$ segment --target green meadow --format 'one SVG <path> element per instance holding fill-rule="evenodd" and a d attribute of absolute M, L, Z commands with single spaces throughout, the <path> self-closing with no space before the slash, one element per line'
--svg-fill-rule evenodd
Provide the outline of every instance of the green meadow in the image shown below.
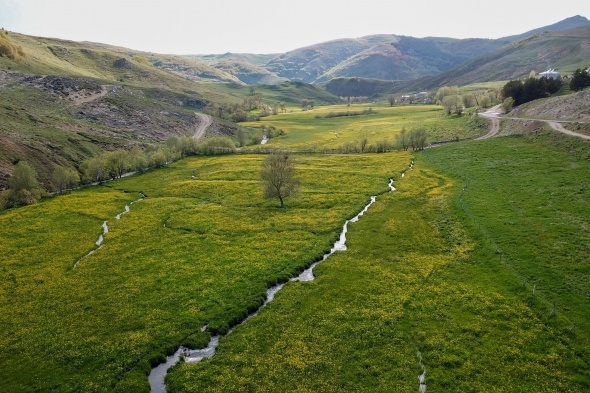
<path fill-rule="evenodd" d="M 336 253 L 315 268 L 316 281 L 288 283 L 259 315 L 221 339 L 216 356 L 196 364 L 179 364 L 169 373 L 168 385 L 171 392 L 286 392 L 339 392 L 344 391 L 417 392 L 423 364 L 426 370 L 425 381 L 428 391 L 485 392 L 578 392 L 590 389 L 588 337 L 587 261 L 588 239 L 588 196 L 576 191 L 586 188 L 585 181 L 573 181 L 588 170 L 588 162 L 517 137 L 456 144 L 418 153 L 415 168 L 396 180 L 397 191 L 380 196 L 365 216 L 348 227 L 348 251 Z M 554 316 L 548 299 L 557 299 L 558 309 Z M 530 277 L 525 286 L 517 271 Z M 564 248 L 561 256 L 555 254 L 554 247 Z M 464 192 L 466 175 L 472 181 Z M 513 260 L 511 267 L 500 256 Z M 576 202 L 569 204 L 573 190 Z"/>
<path fill-rule="evenodd" d="M 531 137 L 509 137 L 453 143 L 420 152 L 394 152 L 379 154 L 292 154 L 302 186 L 298 194 L 285 200 L 286 209 L 280 209 L 278 200 L 263 200 L 259 176 L 263 155 L 249 154 L 186 158 L 156 170 L 42 200 L 38 204 L 0 213 L 0 326 L 0 392 L 147 392 L 147 373 L 181 344 L 202 349 L 213 335 L 222 334 L 216 356 L 195 364 L 180 363 L 168 371 L 167 384 L 169 392 L 337 392 L 346 391 L 407 392 L 419 390 L 419 376 L 424 373 L 428 391 L 486 392 L 577 392 L 590 390 L 589 277 L 588 145 L 574 138 L 544 133 Z M 470 115 L 446 116 L 436 106 L 371 107 L 376 113 L 333 117 L 333 113 L 368 110 L 371 105 L 345 105 L 293 111 L 246 124 L 250 128 L 273 126 L 286 132 L 270 140 L 267 147 L 325 151 L 366 139 L 370 145 L 386 139 L 393 143 L 400 129 L 426 128 L 431 142 L 468 139 L 486 133 Z M 263 303 L 267 288 L 288 280 L 328 252 L 348 219 L 354 217 L 373 197 L 378 199 L 358 221 L 348 225 L 347 250 L 333 255 L 314 269 L 315 281 L 286 283 L 274 300 L 244 325 L 235 326 Z M 393 177 L 397 191 L 389 192 L 388 181 Z M 105 242 L 95 244 L 102 233 Z"/>
<path fill-rule="evenodd" d="M 429 142 L 464 139 L 485 134 L 482 129 L 470 124 L 471 115 L 455 116 L 444 115 L 440 107 L 435 105 L 389 106 L 365 104 L 356 104 L 349 107 L 345 105 L 322 106 L 306 111 L 297 108 L 282 114 L 262 118 L 256 122 L 240 123 L 244 127 L 257 128 L 274 126 L 277 130 L 283 130 L 286 135 L 273 138 L 266 145 L 270 148 L 294 148 L 310 150 L 341 149 L 367 139 L 368 145 L 374 145 L 385 140 L 394 145 L 396 135 L 405 127 L 408 131 L 418 127 L 426 129 Z M 349 113 L 360 113 L 371 108 L 375 113 L 350 116 L 343 115 Z"/>
<path fill-rule="evenodd" d="M 268 287 L 289 278 L 329 250 L 346 219 L 352 217 L 369 201 L 369 197 L 386 191 L 389 177 L 398 175 L 411 162 L 408 152 L 376 155 L 296 156 L 302 186 L 298 196 L 286 199 L 286 209 L 278 209 L 278 201 L 262 199 L 258 176 L 263 155 L 186 159 L 158 170 L 49 199 L 35 205 L 5 212 L 0 217 L 0 256 L 2 273 L 0 322 L 4 331 L 0 338 L 1 391 L 146 391 L 149 368 L 182 342 L 195 346 L 206 344 L 210 333 L 223 333 L 260 305 Z M 101 233 L 103 221 L 107 221 L 109 231 L 101 248 L 94 245 Z M 116 218 L 132 201 L 130 212 Z M 208 325 L 207 333 L 200 332 L 203 325 Z"/>

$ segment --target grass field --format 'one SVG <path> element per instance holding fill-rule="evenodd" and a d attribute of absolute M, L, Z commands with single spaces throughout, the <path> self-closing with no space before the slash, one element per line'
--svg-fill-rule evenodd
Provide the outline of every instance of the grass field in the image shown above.
<path fill-rule="evenodd" d="M 259 122 L 241 123 L 245 127 L 259 128 L 272 126 L 285 131 L 286 135 L 274 138 L 268 142 L 267 147 L 272 148 L 293 148 L 313 150 L 330 149 L 338 149 L 358 143 L 365 137 L 369 146 L 385 140 L 392 144 L 395 143 L 395 136 L 405 127 L 408 131 L 421 126 L 427 130 L 429 142 L 464 139 L 485 133 L 481 129 L 471 126 L 469 121 L 471 117 L 467 114 L 462 116 L 445 116 L 440 106 L 428 105 L 397 106 L 393 107 L 365 104 L 351 106 L 341 105 L 324 106 L 308 111 L 302 111 L 298 109 L 288 113 L 262 118 Z M 371 108 L 377 113 L 352 116 L 326 117 L 332 114 L 341 114 L 349 112 L 361 112 Z"/>
<path fill-rule="evenodd" d="M 262 200 L 258 177 L 262 156 L 238 156 L 186 159 L 159 170 L 47 200 L 39 204 L 6 212 L 0 215 L 0 258 L 3 278 L 0 293 L 0 322 L 4 331 L 0 338 L 1 391 L 145 391 L 150 364 L 184 341 L 196 344 L 207 340 L 209 333 L 224 332 L 260 304 L 267 287 L 290 276 L 312 262 L 330 248 L 345 219 L 352 217 L 368 202 L 370 196 L 386 191 L 389 177 L 398 175 L 409 164 L 410 156 L 406 152 L 380 155 L 326 156 L 298 156 L 297 165 L 303 186 L 299 196 L 286 199 L 286 210 L 277 208 L 279 202 Z M 106 219 L 109 227 L 103 247 L 71 267 L 92 249 Z M 146 197 L 131 206 L 131 212 L 115 219 L 131 201 L 138 200 L 141 191 Z M 199 332 L 202 325 L 209 325 L 206 333 Z"/>
<path fill-rule="evenodd" d="M 360 221 L 348 227 L 348 251 L 335 254 L 315 269 L 317 280 L 307 283 L 288 283 L 260 314 L 221 340 L 216 357 L 194 364 L 179 364 L 168 376 L 170 392 L 319 392 L 365 391 L 384 392 L 418 392 L 421 368 L 417 353 L 421 352 L 428 391 L 489 392 L 578 392 L 590 388 L 587 349 L 580 348 L 579 337 L 565 330 L 570 321 L 560 313 L 554 317 L 537 302 L 507 268 L 500 264 L 493 248 L 457 204 L 464 179 L 439 174 L 419 156 L 416 167 L 396 183 L 397 191 L 380 197 Z M 428 154 L 443 156 L 455 151 L 450 148 L 431 150 Z"/>
<path fill-rule="evenodd" d="M 212 333 L 223 335 L 215 357 L 197 364 L 179 364 L 168 373 L 170 392 L 207 391 L 326 391 L 417 391 L 424 364 L 428 391 L 467 391 L 578 392 L 590 389 L 588 298 L 588 174 L 587 145 L 567 137 L 541 134 L 529 137 L 509 137 L 449 144 L 417 153 L 329 155 L 294 154 L 302 185 L 299 195 L 287 199 L 284 211 L 275 200 L 263 200 L 258 179 L 262 155 L 234 155 L 185 159 L 157 170 L 93 187 L 0 214 L 0 268 L 4 279 L 0 283 L 0 391 L 131 392 L 148 391 L 147 372 L 182 343 L 195 347 L 204 346 Z M 482 133 L 471 126 L 469 117 L 443 117 L 439 108 L 425 106 L 373 107 L 379 113 L 345 117 L 319 117 L 348 108 L 344 106 L 283 114 L 258 123 L 285 129 L 288 135 L 271 139 L 268 147 L 336 146 L 354 141 L 359 132 L 368 134 L 369 143 L 402 129 L 422 126 L 444 139 L 462 131 L 461 138 Z M 374 194 L 379 199 L 358 222 L 349 224 L 347 251 L 337 253 L 315 268 L 315 282 L 289 282 L 260 314 L 224 337 L 228 330 L 260 306 L 267 288 L 296 274 L 329 250 L 346 220 L 358 213 Z M 101 248 L 95 244 L 105 220 L 109 230 Z M 396 179 L 397 192 L 387 193 L 389 178 Z M 338 140 L 321 139 L 337 128 Z M 116 219 L 128 204 L 131 211 Z M 406 170 L 413 157 L 416 166 Z"/>
<path fill-rule="evenodd" d="M 590 321 L 587 316 L 590 312 L 590 273 L 587 262 L 590 257 L 590 203 L 589 198 L 590 180 L 586 174 L 590 173 L 590 166 L 583 149 L 581 155 L 558 150 L 552 146 L 521 137 L 507 137 L 435 149 L 424 152 L 421 156 L 443 170 L 460 178 L 465 185 L 469 182 L 463 197 L 463 205 L 471 220 L 478 225 L 498 250 L 500 260 L 511 270 L 522 284 L 526 278 L 528 291 L 534 286 L 538 297 L 544 297 L 550 310 L 555 300 L 558 310 L 575 323 L 577 333 L 586 340 L 590 339 Z M 566 137 L 559 139 L 585 144 Z"/>

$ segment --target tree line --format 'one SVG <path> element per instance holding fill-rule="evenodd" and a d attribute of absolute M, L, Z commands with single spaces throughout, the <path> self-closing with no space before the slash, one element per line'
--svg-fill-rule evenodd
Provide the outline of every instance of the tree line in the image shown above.
<path fill-rule="evenodd" d="M 482 89 L 461 93 L 458 86 L 442 86 L 435 95 L 434 101 L 442 106 L 444 111 L 447 115 L 454 114 L 462 114 L 465 109 L 474 107 L 481 108 L 487 108 L 495 105 L 500 102 L 501 93 L 499 89 Z"/>
<path fill-rule="evenodd" d="M 534 76 L 530 76 L 524 80 L 512 80 L 505 84 L 502 90 L 502 96 L 504 99 L 504 105 L 506 109 L 510 109 L 511 106 L 518 106 L 525 103 L 557 93 L 563 84 L 562 81 L 557 79 L 544 77 L 538 78 Z"/>
<path fill-rule="evenodd" d="M 61 166 L 56 166 L 53 171 L 46 190 L 40 182 L 35 168 L 25 161 L 18 161 L 8 181 L 8 189 L 0 192 L 0 210 L 36 203 L 41 197 L 56 193 L 63 193 L 83 185 L 98 183 L 119 178 L 128 173 L 140 173 L 148 169 L 160 167 L 184 157 L 195 155 L 206 155 L 227 154 L 235 152 L 235 143 L 232 139 L 225 137 L 215 137 L 200 141 L 187 137 L 171 137 L 164 144 L 147 148 L 143 150 L 137 145 L 129 150 L 119 149 L 112 151 L 108 151 L 83 161 L 79 166 L 78 170 Z"/>

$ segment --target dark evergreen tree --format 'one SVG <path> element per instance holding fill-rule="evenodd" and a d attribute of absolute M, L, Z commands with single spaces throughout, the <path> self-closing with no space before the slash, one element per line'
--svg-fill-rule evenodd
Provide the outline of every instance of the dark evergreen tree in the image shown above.
<path fill-rule="evenodd" d="M 586 69 L 577 69 L 574 73 L 571 81 L 570 82 L 570 89 L 575 91 L 579 91 L 585 89 L 586 87 L 590 87 L 590 72 Z"/>

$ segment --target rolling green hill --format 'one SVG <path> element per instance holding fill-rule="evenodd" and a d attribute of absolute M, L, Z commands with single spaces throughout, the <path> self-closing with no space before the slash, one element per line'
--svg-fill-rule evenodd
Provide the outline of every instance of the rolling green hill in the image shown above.
<path fill-rule="evenodd" d="M 50 176 L 55 167 L 62 166 L 77 169 L 82 161 L 102 152 L 121 148 L 130 149 L 136 145 L 145 148 L 174 136 L 192 136 L 198 121 L 194 112 L 202 109 L 210 102 L 239 105 L 250 90 L 235 74 L 252 82 L 275 83 L 285 81 L 262 68 L 245 63 L 225 63 L 228 73 L 196 59 L 179 56 L 153 54 L 102 44 L 35 37 L 5 31 L 0 44 L 7 48 L 6 56 L 0 56 L 0 190 L 6 188 L 8 175 L 18 161 L 25 160 L 33 164 L 45 186 L 50 187 Z M 304 99 L 316 100 L 317 104 L 337 102 L 337 98 L 320 87 L 298 83 L 286 82 L 277 86 L 260 87 L 258 91 L 267 103 L 285 101 L 294 104 Z M 238 129 L 229 123 L 216 122 L 210 130 L 232 136 Z"/>

